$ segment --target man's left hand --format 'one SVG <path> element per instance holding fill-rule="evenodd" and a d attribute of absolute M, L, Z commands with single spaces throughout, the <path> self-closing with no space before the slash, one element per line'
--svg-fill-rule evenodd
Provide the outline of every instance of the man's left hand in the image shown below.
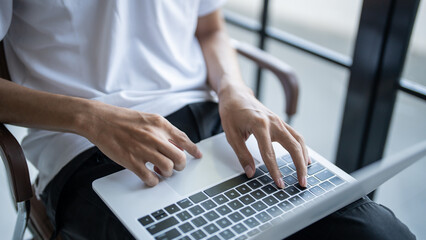
<path fill-rule="evenodd" d="M 219 110 L 222 121 L 222 125 L 229 143 L 235 152 L 244 170 L 248 177 L 252 177 L 255 172 L 255 164 L 252 156 L 248 150 L 245 142 L 252 133 L 257 140 L 261 155 L 264 162 L 269 171 L 271 176 L 278 187 L 284 188 L 284 183 L 281 173 L 278 168 L 274 151 L 272 146 L 272 142 L 278 142 L 290 153 L 296 168 L 299 184 L 306 188 L 307 165 L 311 162 L 303 139 L 298 133 L 275 114 L 268 109 L 254 97 L 250 89 L 239 89 L 227 88 L 220 92 L 219 97 Z"/>

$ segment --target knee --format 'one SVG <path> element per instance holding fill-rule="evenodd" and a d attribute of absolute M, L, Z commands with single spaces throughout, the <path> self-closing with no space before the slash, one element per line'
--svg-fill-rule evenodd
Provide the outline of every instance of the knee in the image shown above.
<path fill-rule="evenodd" d="M 406 225 L 401 222 L 394 214 L 391 210 L 381 205 L 371 201 L 366 201 L 366 202 L 343 213 L 339 218 L 341 218 L 338 224 L 339 229 L 336 231 L 344 234 L 348 236 L 346 239 L 381 239 L 385 240 L 402 239 L 417 239 L 411 232 Z M 340 235 L 337 239 L 342 239 Z"/>

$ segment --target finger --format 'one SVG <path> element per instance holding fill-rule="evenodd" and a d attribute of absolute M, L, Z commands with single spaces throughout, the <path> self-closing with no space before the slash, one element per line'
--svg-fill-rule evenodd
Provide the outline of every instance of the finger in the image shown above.
<path fill-rule="evenodd" d="M 173 130 L 171 138 L 172 142 L 179 148 L 186 150 L 189 154 L 196 158 L 200 158 L 202 157 L 202 153 L 201 152 L 198 148 L 188 137 L 185 133 L 174 127 L 173 126 Z"/>
<path fill-rule="evenodd" d="M 262 158 L 265 164 L 268 169 L 270 174 L 276 185 L 280 188 L 284 188 L 284 183 L 282 177 L 282 175 L 278 168 L 277 164 L 274 150 L 273 150 L 271 138 L 268 130 L 266 132 L 264 128 L 257 128 L 253 133 L 256 137 Z"/>
<path fill-rule="evenodd" d="M 170 177 L 173 173 L 174 163 L 168 158 L 161 153 L 156 151 L 152 151 L 146 159 L 150 162 L 155 166 L 159 168 L 161 172 L 161 175 L 165 177 Z"/>
<path fill-rule="evenodd" d="M 159 183 L 159 179 L 157 175 L 151 171 L 143 164 L 137 163 L 138 164 L 134 164 L 134 165 L 130 170 L 134 172 L 146 185 L 152 187 L 158 184 Z"/>
<path fill-rule="evenodd" d="M 305 160 L 305 164 L 307 165 L 311 164 L 311 159 L 310 159 L 308 151 L 306 145 L 302 136 L 294 130 L 291 126 L 284 122 L 283 123 L 293 137 L 298 141 L 301 146 L 303 151 L 303 155 Z"/>
<path fill-rule="evenodd" d="M 174 144 L 170 140 L 158 146 L 158 151 L 171 160 L 174 164 L 173 168 L 176 170 L 180 171 L 184 169 L 186 165 L 186 156 L 182 149 L 181 149 Z"/>
<path fill-rule="evenodd" d="M 231 146 L 236 154 L 238 158 L 240 163 L 244 170 L 248 178 L 254 177 L 253 176 L 255 172 L 255 166 L 253 158 L 250 152 L 249 152 L 245 143 L 245 138 L 242 137 L 236 133 L 228 133 L 230 134 L 226 134 L 226 137 L 228 142 Z"/>
<path fill-rule="evenodd" d="M 304 157 L 302 148 L 299 142 L 291 135 L 287 129 L 282 129 L 282 134 L 277 134 L 277 140 L 290 154 L 294 163 L 295 167 L 296 167 L 297 175 L 299 183 L 302 187 L 306 187 L 307 165 L 306 167 L 305 159 Z"/>

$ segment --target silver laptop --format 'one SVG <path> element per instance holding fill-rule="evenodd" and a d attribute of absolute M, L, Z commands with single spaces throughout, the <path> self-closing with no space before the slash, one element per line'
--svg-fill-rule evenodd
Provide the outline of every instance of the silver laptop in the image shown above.
<path fill-rule="evenodd" d="M 203 154 L 203 159 L 195 159 L 188 155 L 186 168 L 180 172 L 175 172 L 172 177 L 162 179 L 156 187 L 148 187 L 134 174 L 127 169 L 94 181 L 93 188 L 119 219 L 137 239 L 281 239 L 301 229 L 370 192 L 405 166 L 400 166 L 385 170 L 378 166 L 361 176 L 375 176 L 358 181 L 310 149 L 309 153 L 313 163 L 308 168 L 308 188 L 303 188 L 298 184 L 294 165 L 287 151 L 278 144 L 273 143 L 279 165 L 286 185 L 285 189 L 277 189 L 261 159 L 256 140 L 251 136 L 246 143 L 256 162 L 256 175 L 250 179 L 246 177 L 233 150 L 229 145 L 224 134 L 219 134 L 197 144 Z M 417 147 L 416 156 L 426 153 L 425 142 L 421 148 Z M 382 177 L 377 177 L 377 173 L 384 173 Z"/>

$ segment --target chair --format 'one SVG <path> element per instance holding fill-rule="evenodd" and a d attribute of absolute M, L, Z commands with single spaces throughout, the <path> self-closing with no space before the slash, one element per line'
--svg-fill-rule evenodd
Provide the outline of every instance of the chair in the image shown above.
<path fill-rule="evenodd" d="M 20 145 L 14 137 L 2 123 L 0 123 L 0 155 L 5 165 L 12 195 L 18 214 L 14 231 L 13 239 L 22 239 L 27 226 L 34 235 L 36 239 L 49 239 L 53 231 L 53 226 L 48 218 L 43 204 L 34 195 L 33 187 L 30 181 L 26 159 Z M 297 109 L 298 97 L 298 81 L 290 66 L 286 64 L 269 54 L 248 44 L 232 40 L 232 45 L 239 54 L 251 60 L 259 66 L 270 71 L 275 75 L 282 85 L 285 95 L 285 112 L 287 116 L 287 122 L 291 121 Z M 3 43 L 0 41 L 0 77 L 9 81 L 10 79 L 4 55 Z"/>

